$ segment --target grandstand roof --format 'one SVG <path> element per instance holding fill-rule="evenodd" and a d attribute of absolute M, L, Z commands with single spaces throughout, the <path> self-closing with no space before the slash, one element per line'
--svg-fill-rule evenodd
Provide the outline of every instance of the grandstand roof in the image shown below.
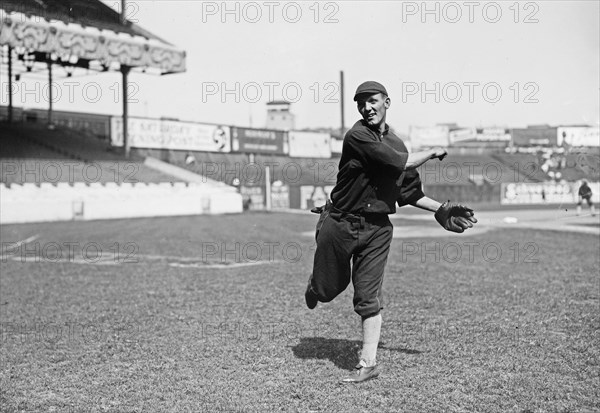
<path fill-rule="evenodd" d="M 26 53 L 40 52 L 55 55 L 57 64 L 78 59 L 85 62 L 96 61 L 106 70 L 118 70 L 123 66 L 157 69 L 161 74 L 185 71 L 185 52 L 130 21 L 122 22 L 120 13 L 98 0 L 3 0 L 0 4 L 0 45 L 9 45 L 22 54 Z"/>
<path fill-rule="evenodd" d="M 1 8 L 8 12 L 16 12 L 21 13 L 29 17 L 34 16 L 41 17 L 49 21 L 54 20 L 61 21 L 66 24 L 71 23 L 75 23 L 85 26 L 95 27 L 102 30 L 111 30 L 115 32 L 120 32 L 127 33 L 131 35 L 138 35 L 163 41 L 150 33 L 143 34 L 137 31 L 131 22 L 124 24 L 121 21 L 121 15 L 110 7 L 98 0 L 70 0 L 66 1 L 62 0 L 3 0 Z"/>

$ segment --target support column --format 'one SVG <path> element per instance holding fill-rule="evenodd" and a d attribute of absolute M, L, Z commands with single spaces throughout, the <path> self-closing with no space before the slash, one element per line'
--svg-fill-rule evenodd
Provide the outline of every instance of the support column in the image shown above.
<path fill-rule="evenodd" d="M 271 200 L 271 178 L 270 167 L 266 165 L 265 170 L 265 207 L 267 211 L 271 211 L 272 207 Z"/>
<path fill-rule="evenodd" d="M 53 128 L 53 104 L 52 81 L 52 63 L 50 59 L 50 57 L 48 57 L 47 65 L 48 67 L 48 73 L 49 95 L 48 118 L 47 123 L 48 121 L 48 127 L 49 129 Z"/>
<path fill-rule="evenodd" d="M 126 11 L 127 6 L 126 1 L 127 0 L 121 0 L 121 22 L 124 26 L 125 25 L 127 24 Z"/>
<path fill-rule="evenodd" d="M 340 139 L 344 139 L 345 127 L 345 123 L 344 102 L 344 72 L 340 70 L 340 100 L 341 118 Z"/>
<path fill-rule="evenodd" d="M 8 122 L 11 123 L 13 122 L 13 90 L 12 59 L 12 47 L 8 45 L 8 95 L 9 93 L 8 100 Z"/>
<path fill-rule="evenodd" d="M 128 74 L 130 70 L 130 67 L 121 64 L 122 79 L 122 83 L 123 91 L 122 89 L 123 109 L 123 143 L 124 153 L 125 157 L 129 158 L 130 154 L 130 143 L 128 137 Z"/>

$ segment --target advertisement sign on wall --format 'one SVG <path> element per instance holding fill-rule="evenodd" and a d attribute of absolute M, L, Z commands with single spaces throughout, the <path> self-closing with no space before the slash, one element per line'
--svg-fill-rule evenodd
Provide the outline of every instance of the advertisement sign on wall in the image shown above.
<path fill-rule="evenodd" d="M 242 196 L 243 202 L 249 210 L 265 210 L 265 205 L 264 192 L 262 187 L 258 186 L 240 186 L 240 192 Z"/>
<path fill-rule="evenodd" d="M 573 205 L 578 202 L 578 191 L 580 183 L 556 183 L 551 182 L 547 183 L 502 183 L 501 192 L 501 204 L 505 205 L 514 204 L 564 204 Z M 600 182 L 588 183 L 593 192 L 592 201 L 597 203 L 600 198 Z"/>
<path fill-rule="evenodd" d="M 420 148 L 440 146 L 444 147 L 448 146 L 449 140 L 448 142 L 449 127 L 444 125 L 437 125 L 439 126 L 426 127 L 410 126 L 409 131 L 409 135 L 413 148 Z"/>
<path fill-rule="evenodd" d="M 342 152 L 343 144 L 343 140 L 341 139 L 334 139 L 332 138 L 330 143 L 331 151 L 334 154 L 341 154 Z"/>
<path fill-rule="evenodd" d="M 287 209 L 290 207 L 289 192 L 289 185 L 284 185 L 279 182 L 272 183 L 271 192 L 271 207 L 274 209 Z"/>
<path fill-rule="evenodd" d="M 311 209 L 316 206 L 320 206 L 325 204 L 332 191 L 335 186 L 322 186 L 306 185 L 300 187 L 300 209 Z"/>
<path fill-rule="evenodd" d="M 577 146 L 596 147 L 600 146 L 600 127 L 557 127 L 557 143 L 560 147 L 564 142 L 570 146 Z"/>
<path fill-rule="evenodd" d="M 553 127 L 548 127 L 546 128 L 518 128 L 512 129 L 512 140 L 514 145 L 519 146 L 557 146 L 557 128 Z"/>
<path fill-rule="evenodd" d="M 456 129 L 449 132 L 449 140 L 450 144 L 462 141 L 474 141 L 477 137 L 477 133 L 475 128 L 462 128 L 460 129 Z"/>
<path fill-rule="evenodd" d="M 312 132 L 289 131 L 289 156 L 292 157 L 319 158 L 331 158 L 331 138 L 329 133 Z"/>
<path fill-rule="evenodd" d="M 503 128 L 476 128 L 477 133 L 476 140 L 481 141 L 510 141 L 511 139 L 510 130 Z"/>
<path fill-rule="evenodd" d="M 283 131 L 234 127 L 231 128 L 232 138 L 232 150 L 235 152 L 251 153 L 274 154 L 286 155 L 289 151 L 287 139 L 287 133 Z"/>
<path fill-rule="evenodd" d="M 136 118 L 129 117 L 128 122 L 128 131 L 130 147 L 135 148 L 145 148 L 213 152 L 231 152 L 230 128 L 226 126 L 156 119 Z M 114 116 L 111 120 L 111 142 L 113 146 L 123 146 L 122 123 L 122 118 Z"/>

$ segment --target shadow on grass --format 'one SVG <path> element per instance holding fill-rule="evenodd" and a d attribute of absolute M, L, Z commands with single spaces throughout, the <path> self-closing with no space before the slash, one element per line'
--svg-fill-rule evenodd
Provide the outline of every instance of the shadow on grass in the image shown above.
<path fill-rule="evenodd" d="M 352 370 L 357 363 L 362 344 L 362 342 L 357 340 L 336 339 L 319 337 L 304 337 L 300 339 L 300 343 L 292 347 L 292 351 L 297 358 L 306 359 L 326 359 L 331 361 L 339 368 L 347 370 Z M 399 352 L 407 354 L 421 354 L 421 351 L 411 349 L 386 347 L 384 343 L 380 343 L 379 348 L 389 351 Z"/>

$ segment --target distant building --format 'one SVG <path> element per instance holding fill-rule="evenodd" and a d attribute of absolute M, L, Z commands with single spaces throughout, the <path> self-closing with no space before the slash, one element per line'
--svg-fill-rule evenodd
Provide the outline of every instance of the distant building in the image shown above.
<path fill-rule="evenodd" d="M 295 129 L 295 115 L 289 111 L 291 103 L 286 101 L 272 101 L 267 103 L 267 118 L 266 127 L 267 129 L 290 130 Z"/>

